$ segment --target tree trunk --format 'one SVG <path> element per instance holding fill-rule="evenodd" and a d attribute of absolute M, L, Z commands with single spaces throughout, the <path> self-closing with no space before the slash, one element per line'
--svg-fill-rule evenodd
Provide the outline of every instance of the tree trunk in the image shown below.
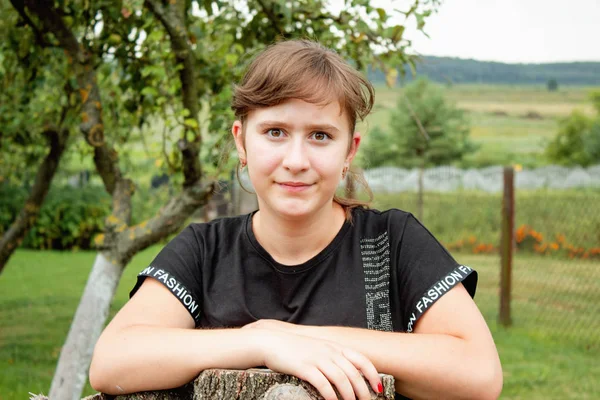
<path fill-rule="evenodd" d="M 123 266 L 111 262 L 105 253 L 98 253 L 73 320 L 65 343 L 62 349 L 50 390 L 49 398 L 64 400 L 78 400 L 87 379 L 89 364 L 95 344 L 101 333 L 108 316 L 109 308 L 123 270 Z"/>

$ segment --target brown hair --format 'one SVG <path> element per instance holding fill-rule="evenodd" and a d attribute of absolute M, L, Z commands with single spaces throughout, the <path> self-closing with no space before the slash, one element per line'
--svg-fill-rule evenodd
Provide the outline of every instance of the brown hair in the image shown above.
<path fill-rule="evenodd" d="M 277 43 L 268 47 L 251 62 L 239 86 L 235 85 L 232 106 L 236 116 L 244 127 L 248 113 L 253 110 L 277 105 L 289 99 L 298 99 L 315 104 L 324 105 L 329 103 L 334 99 L 339 102 L 341 109 L 345 110 L 349 120 L 350 131 L 349 150 L 357 119 L 364 120 L 371 110 L 374 102 L 374 89 L 370 82 L 332 50 L 310 40 L 291 40 Z M 333 200 L 344 207 L 347 219 L 351 219 L 351 209 L 358 207 L 367 207 L 372 200 L 372 194 L 362 174 L 358 172 L 348 171 L 348 179 L 352 179 L 364 187 L 369 196 L 369 201 L 363 201 L 335 195 Z"/>

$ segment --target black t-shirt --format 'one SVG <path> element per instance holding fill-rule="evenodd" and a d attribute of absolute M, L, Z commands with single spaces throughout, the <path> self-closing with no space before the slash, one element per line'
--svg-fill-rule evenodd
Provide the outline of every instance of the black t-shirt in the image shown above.
<path fill-rule="evenodd" d="M 394 209 L 383 212 L 359 208 L 353 210 L 352 222 L 346 221 L 332 242 L 313 258 L 299 265 L 287 266 L 276 262 L 259 243 L 252 230 L 252 214 L 215 220 L 208 223 L 191 224 L 163 248 L 151 264 L 140 273 L 130 296 L 134 295 L 146 277 L 150 276 L 162 283 L 175 295 L 191 314 L 198 328 L 240 327 L 260 319 L 275 319 L 296 324 L 323 326 L 341 326 L 400 332 L 412 332 L 417 321 L 433 303 L 461 281 L 470 295 L 474 297 L 477 281 L 477 273 L 469 267 L 458 264 L 448 252 L 418 220 L 409 213 Z"/>
<path fill-rule="evenodd" d="M 258 242 L 252 230 L 252 214 L 220 219 L 207 223 L 191 224 L 162 249 L 152 263 L 139 274 L 137 283 L 129 295 L 134 294 L 147 276 L 153 277 L 166 286 L 181 302 L 194 318 L 197 327 L 239 327 L 260 319 L 276 319 L 297 324 L 357 327 L 386 331 L 411 332 L 417 320 L 434 302 L 461 281 L 472 297 L 476 292 L 477 274 L 471 268 L 459 265 L 435 238 L 411 214 L 398 210 L 381 211 L 354 209 L 351 222 L 346 222 L 331 243 L 316 256 L 300 265 L 286 266 L 275 261 Z"/>

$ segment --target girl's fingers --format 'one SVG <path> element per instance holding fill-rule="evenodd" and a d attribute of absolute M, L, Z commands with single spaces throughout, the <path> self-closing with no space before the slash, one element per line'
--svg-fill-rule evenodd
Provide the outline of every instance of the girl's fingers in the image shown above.
<path fill-rule="evenodd" d="M 368 380 L 371 387 L 375 393 L 381 393 L 383 389 L 381 379 L 376 369 L 371 361 L 366 357 L 362 354 L 347 348 L 342 349 L 343 355 L 360 371 L 361 371 L 365 378 Z"/>
<path fill-rule="evenodd" d="M 306 366 L 303 373 L 296 376 L 303 380 L 308 382 L 312 385 L 318 390 L 322 397 L 326 400 L 339 400 L 330 382 L 320 370 L 315 367 L 310 367 Z"/>
<path fill-rule="evenodd" d="M 346 375 L 349 379 L 357 398 L 360 400 L 370 400 L 371 397 L 369 389 L 365 380 L 355 365 L 352 364 L 346 357 L 340 356 L 334 360 L 334 361 Z"/>
<path fill-rule="evenodd" d="M 356 398 L 353 387 L 348 377 L 341 368 L 337 365 L 331 360 L 328 360 L 318 366 L 319 369 L 323 374 L 337 389 L 340 394 L 344 400 L 355 400 Z"/>

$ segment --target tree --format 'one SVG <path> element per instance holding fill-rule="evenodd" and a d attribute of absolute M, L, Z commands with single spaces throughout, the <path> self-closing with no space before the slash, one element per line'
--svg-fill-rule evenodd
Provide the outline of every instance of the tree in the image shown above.
<path fill-rule="evenodd" d="M 460 159 L 477 148 L 469 139 L 469 124 L 464 112 L 460 110 L 446 100 L 442 88 L 434 85 L 424 79 L 420 79 L 406 86 L 390 116 L 390 127 L 387 131 L 380 128 L 375 129 L 367 137 L 364 156 L 370 166 L 374 167 L 383 166 L 397 166 L 410 168 L 435 166 L 449 164 Z"/>
<path fill-rule="evenodd" d="M 10 0 L 14 9 L 8 20 L 15 21 L 11 28 L 15 36 L 36 38 L 28 48 L 34 58 L 48 50 L 48 58 L 61 67 L 47 73 L 60 83 L 51 87 L 69 87 L 62 101 L 76 109 L 76 119 L 68 127 L 78 127 L 85 146 L 80 146 L 83 155 L 91 152 L 96 171 L 112 200 L 112 212 L 106 219 L 103 235 L 97 241 L 98 253 L 60 357 L 50 393 L 50 398 L 77 399 L 85 382 L 92 350 L 107 317 L 109 305 L 123 270 L 136 253 L 180 229 L 192 212 L 205 203 L 213 190 L 219 150 L 227 136 L 232 113 L 228 110 L 232 83 L 238 79 L 247 56 L 253 54 L 279 38 L 312 37 L 337 50 L 362 69 L 375 62 L 393 78 L 397 68 L 414 60 L 405 53 L 411 42 L 403 38 L 404 26 L 390 25 L 388 11 L 370 6 L 366 0 L 350 0 L 339 14 L 332 14 L 321 0 L 281 2 L 254 0 L 246 2 L 230 2 L 211 0 L 127 0 L 115 2 L 93 2 L 81 0 Z M 181 181 L 181 189 L 152 219 L 131 227 L 131 200 L 136 188 L 130 172 L 133 162 L 130 154 L 136 141 L 159 142 L 159 153 L 173 177 Z M 438 5 L 438 0 L 415 1 L 404 14 L 408 18 L 416 18 L 419 30 L 423 28 L 425 19 Z M 157 118 L 165 122 L 162 134 L 152 135 L 145 127 Z M 9 65 L 11 74 L 22 66 Z"/>
<path fill-rule="evenodd" d="M 547 83 L 547 87 L 548 91 L 552 91 L 551 92 L 559 90 L 558 89 L 558 83 L 556 79 L 549 79 Z"/>
<path fill-rule="evenodd" d="M 74 108 L 67 100 L 73 88 L 56 73 L 63 68 L 62 61 L 53 57 L 54 50 L 37 32 L 30 30 L 14 29 L 15 25 L 29 22 L 22 9 L 18 9 L 19 13 L 12 12 L 7 4 L 1 3 L 0 12 L 4 17 L 0 22 L 0 33 L 4 39 L 0 44 L 0 148 L 3 156 L 0 162 L 0 183 L 30 187 L 30 192 L 19 214 L 8 229 L 0 238 L 0 274 L 8 260 L 37 219 L 41 207 L 66 149 L 70 133 L 69 125 L 72 121 Z M 40 49 L 35 53 L 36 42 Z"/>
<path fill-rule="evenodd" d="M 549 142 L 545 150 L 545 154 L 549 161 L 562 165 L 569 166 L 576 166 L 574 165 L 587 166 L 600 162 L 600 91 L 594 91 L 590 93 L 590 100 L 596 112 L 596 116 L 590 116 L 579 110 L 575 110 L 567 117 L 559 121 L 559 129 L 557 134 L 551 142 Z"/>
<path fill-rule="evenodd" d="M 464 113 L 446 100 L 443 91 L 440 87 L 432 85 L 428 80 L 421 78 L 406 87 L 390 117 L 391 130 L 387 133 L 380 129 L 374 131 L 367 144 L 365 157 L 373 167 L 387 165 L 411 168 L 419 167 L 417 217 L 423 221 L 423 176 L 425 167 L 448 164 L 461 159 L 465 155 L 475 150 L 475 146 L 469 139 L 469 125 Z"/>

